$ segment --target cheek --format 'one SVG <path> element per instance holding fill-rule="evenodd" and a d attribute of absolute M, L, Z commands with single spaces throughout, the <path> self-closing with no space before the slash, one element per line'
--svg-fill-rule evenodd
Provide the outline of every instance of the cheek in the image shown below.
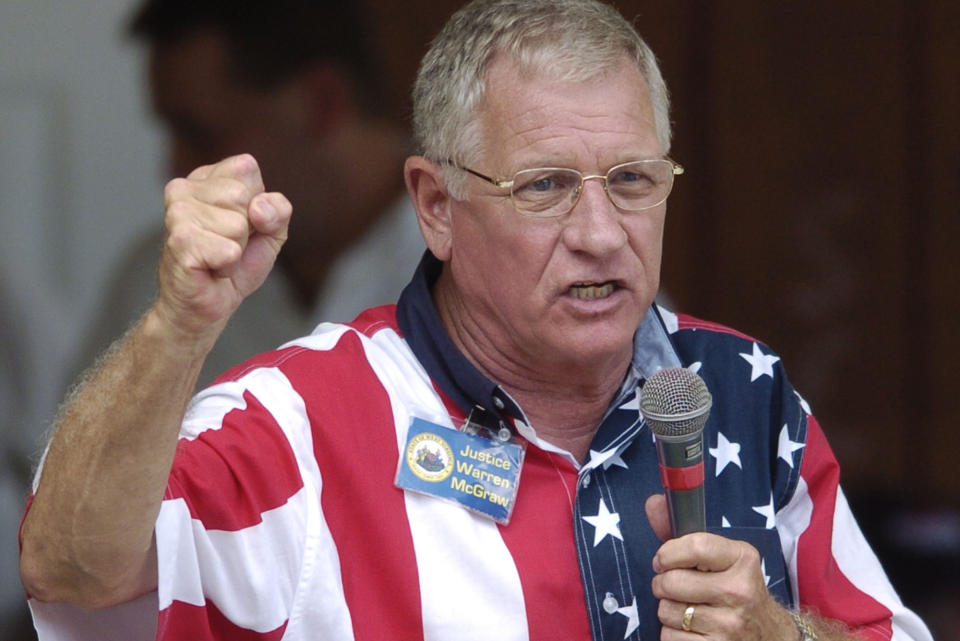
<path fill-rule="evenodd" d="M 558 229 L 553 221 L 534 221 L 522 218 L 512 212 L 488 211 L 455 215 L 451 229 L 452 252 L 451 265 L 463 282 L 470 282 L 473 289 L 499 292 L 495 296 L 502 297 L 525 291 L 528 296 L 542 280 L 558 242 Z"/>
<path fill-rule="evenodd" d="M 627 230 L 631 246 L 634 252 L 642 263 L 649 266 L 658 266 L 661 259 L 664 228 L 664 216 L 658 212 L 654 212 L 649 215 L 645 215 L 641 212 L 642 217 L 638 218 L 630 223 Z"/>

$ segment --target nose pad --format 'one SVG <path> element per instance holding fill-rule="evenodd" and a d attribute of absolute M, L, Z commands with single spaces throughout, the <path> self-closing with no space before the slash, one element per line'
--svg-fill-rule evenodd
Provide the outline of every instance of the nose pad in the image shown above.
<path fill-rule="evenodd" d="M 570 203 L 571 208 L 575 207 L 579 200 L 583 190 L 584 181 L 580 181 L 582 182 L 571 192 Z"/>

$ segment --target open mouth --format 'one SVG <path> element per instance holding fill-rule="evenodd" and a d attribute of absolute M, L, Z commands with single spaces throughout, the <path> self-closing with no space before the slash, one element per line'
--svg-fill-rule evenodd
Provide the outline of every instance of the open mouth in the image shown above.
<path fill-rule="evenodd" d="M 582 300 L 592 300 L 604 298 L 612 294 L 616 288 L 615 283 L 609 281 L 604 283 L 577 283 L 571 286 L 568 293 L 573 297 Z"/>

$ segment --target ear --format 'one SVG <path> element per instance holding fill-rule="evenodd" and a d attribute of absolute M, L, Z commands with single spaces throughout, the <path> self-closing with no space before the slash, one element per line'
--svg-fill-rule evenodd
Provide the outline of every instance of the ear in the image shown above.
<path fill-rule="evenodd" d="M 406 159 L 404 173 L 407 189 L 416 211 L 419 225 L 427 247 L 440 261 L 449 261 L 452 251 L 451 206 L 454 200 L 448 193 L 442 175 L 442 167 L 422 156 L 411 156 Z"/>

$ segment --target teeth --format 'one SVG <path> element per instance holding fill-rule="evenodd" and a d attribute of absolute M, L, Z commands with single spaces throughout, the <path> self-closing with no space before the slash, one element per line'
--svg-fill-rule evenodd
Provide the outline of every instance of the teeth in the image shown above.
<path fill-rule="evenodd" d="M 601 285 L 591 284 L 577 284 L 571 287 L 569 291 L 573 297 L 583 300 L 590 300 L 603 298 L 612 294 L 615 288 L 614 284 L 609 282 Z"/>

